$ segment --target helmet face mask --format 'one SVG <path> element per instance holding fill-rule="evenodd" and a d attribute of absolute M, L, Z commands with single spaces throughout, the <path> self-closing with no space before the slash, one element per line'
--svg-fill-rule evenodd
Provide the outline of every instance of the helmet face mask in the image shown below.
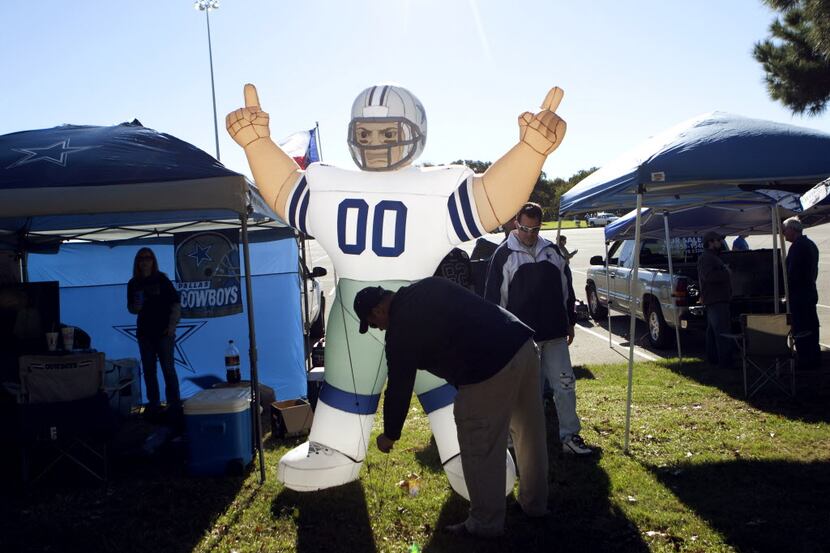
<path fill-rule="evenodd" d="M 393 170 L 409 164 L 415 157 L 418 152 L 418 145 L 423 139 L 419 129 L 406 119 L 396 117 L 394 118 L 358 118 L 351 120 L 349 128 L 349 144 L 353 157 L 360 156 L 354 160 L 360 168 L 369 171 L 376 171 Z"/>
<path fill-rule="evenodd" d="M 348 131 L 348 143 L 353 160 L 361 169 L 369 171 L 389 171 L 408 165 L 418 157 L 423 150 L 426 138 L 426 117 L 423 107 L 418 99 L 404 88 L 391 85 L 380 85 L 368 88 L 359 94 L 352 107 L 352 116 Z"/>

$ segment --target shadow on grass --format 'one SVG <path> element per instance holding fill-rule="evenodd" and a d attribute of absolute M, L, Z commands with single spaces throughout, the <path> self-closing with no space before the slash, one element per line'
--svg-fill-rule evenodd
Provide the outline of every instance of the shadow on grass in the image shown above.
<path fill-rule="evenodd" d="M 108 486 L 104 487 L 90 483 L 89 477 L 70 466 L 57 467 L 54 473 L 24 494 L 8 494 L 11 488 L 4 486 L 0 496 L 0 550 L 11 552 L 104 552 L 121 553 L 154 551 L 175 553 L 192 551 L 212 527 L 217 517 L 224 514 L 234 500 L 251 501 L 256 488 L 243 492 L 244 476 L 208 478 L 192 478 L 185 474 L 184 455 L 181 447 L 174 444 L 164 447 L 153 456 L 111 457 Z"/>
<path fill-rule="evenodd" d="M 455 493 L 444 505 L 437 520 L 435 531 L 423 548 L 423 552 L 472 551 L 480 553 L 516 551 L 521 552 L 579 552 L 592 551 L 615 552 L 645 552 L 649 549 L 634 525 L 623 512 L 609 501 L 610 481 L 607 474 L 597 463 L 601 452 L 589 458 L 578 458 L 563 454 L 558 436 L 558 426 L 555 416 L 553 407 L 547 409 L 549 464 L 549 505 L 552 515 L 542 520 L 526 518 L 513 496 L 507 498 L 507 512 L 504 536 L 487 540 L 449 535 L 441 530 L 446 526 L 466 519 L 469 504 Z"/>
<path fill-rule="evenodd" d="M 573 367 L 574 374 L 577 380 L 593 380 L 597 377 L 588 369 L 583 365 L 578 365 Z"/>
<path fill-rule="evenodd" d="M 302 493 L 287 489 L 278 494 L 272 503 L 271 510 L 274 518 L 292 517 L 297 528 L 296 549 L 297 553 L 313 553 L 332 550 L 362 552 L 372 552 L 377 550 L 370 522 L 363 484 L 356 481 L 339 487 L 316 491 L 312 493 Z"/>
<path fill-rule="evenodd" d="M 417 461 L 424 469 L 433 473 L 443 472 L 443 468 L 438 451 L 434 436 L 432 436 L 427 446 L 414 452 Z"/>
<path fill-rule="evenodd" d="M 658 357 L 676 356 L 677 352 L 674 336 L 674 330 L 670 329 L 670 345 L 663 349 L 659 349 L 652 346 L 648 338 L 648 328 L 645 322 L 637 319 L 635 329 L 635 345 L 643 350 L 651 353 Z M 697 329 L 691 329 L 681 332 L 681 348 L 684 357 L 704 357 L 705 349 L 704 334 Z M 630 320 L 628 315 L 613 313 L 611 319 L 611 330 L 614 341 L 624 348 L 629 348 L 628 338 L 630 327 Z M 585 328 L 594 330 L 607 336 L 608 328 L 608 319 L 604 317 L 599 320 L 585 321 L 578 323 Z M 622 352 L 623 361 L 627 356 L 627 350 Z"/>
<path fill-rule="evenodd" d="M 675 496 L 724 536 L 726 542 L 739 551 L 799 552 L 814 553 L 830 551 L 830 488 L 830 462 L 735 461 L 730 462 L 696 465 L 685 464 L 668 468 L 646 466 Z"/>
<path fill-rule="evenodd" d="M 820 378 L 819 371 L 804 372 L 796 375 L 797 394 L 795 398 L 788 398 L 772 385 L 768 385 L 748 400 L 744 395 L 743 384 L 743 374 L 741 370 L 724 370 L 712 367 L 699 359 L 679 361 L 675 359 L 670 361 L 661 361 L 661 365 L 675 373 L 704 385 L 715 387 L 737 400 L 744 402 L 759 410 L 780 415 L 792 420 L 798 420 L 806 422 L 830 422 L 830 410 L 827 405 L 830 400 L 830 395 L 818 386 L 810 386 L 810 381 L 813 377 Z"/>

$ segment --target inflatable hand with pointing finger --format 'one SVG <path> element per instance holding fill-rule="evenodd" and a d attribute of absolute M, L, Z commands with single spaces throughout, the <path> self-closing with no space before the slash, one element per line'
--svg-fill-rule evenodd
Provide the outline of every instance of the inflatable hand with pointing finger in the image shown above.
<path fill-rule="evenodd" d="M 551 89 L 537 114 L 525 113 L 519 117 L 520 141 L 480 176 L 462 166 L 416 167 L 411 165 L 424 149 L 427 132 L 426 114 L 420 101 L 407 89 L 393 85 L 374 85 L 361 92 L 353 103 L 347 141 L 353 158 L 361 171 L 345 170 L 315 162 L 304 171 L 270 139 L 269 115 L 261 109 L 255 86 L 247 84 L 244 91 L 246 105 L 226 117 L 227 131 L 244 150 L 258 188 L 277 214 L 297 230 L 314 236 L 329 255 L 339 278 L 336 298 L 329 317 L 325 357 L 325 384 L 320 393 L 309 440 L 281 458 L 277 476 L 289 488 L 303 492 L 341 485 L 357 478 L 366 454 L 375 413 L 386 376 L 383 334 L 377 329 L 361 335 L 353 307 L 354 295 L 365 286 L 379 285 L 390 291 L 430 275 L 451 247 L 487 233 L 512 217 L 531 194 L 547 156 L 561 144 L 567 124 L 555 112 L 564 93 L 558 88 Z M 418 371 L 414 390 L 427 414 L 444 468 L 453 489 L 468 498 L 462 471 L 453 412 L 454 387 L 425 371 Z M 513 489 L 515 466 L 506 452 L 507 494 Z"/>

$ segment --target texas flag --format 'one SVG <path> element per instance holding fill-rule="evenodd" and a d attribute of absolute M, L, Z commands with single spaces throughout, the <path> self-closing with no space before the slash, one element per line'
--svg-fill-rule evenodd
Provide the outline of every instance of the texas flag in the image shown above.
<path fill-rule="evenodd" d="M 316 128 L 311 130 L 298 132 L 291 135 L 278 142 L 279 147 L 288 155 L 293 158 L 303 170 L 310 164 L 314 162 L 320 161 L 316 137 Z"/>

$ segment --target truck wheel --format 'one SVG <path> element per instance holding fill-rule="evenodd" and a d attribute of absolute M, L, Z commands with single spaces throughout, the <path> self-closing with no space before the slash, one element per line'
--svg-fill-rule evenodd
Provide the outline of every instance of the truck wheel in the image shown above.
<path fill-rule="evenodd" d="M 320 301 L 320 307 L 318 316 L 312 324 L 309 331 L 309 336 L 312 344 L 314 344 L 325 336 L 325 309 L 326 305 L 324 296 L 321 296 Z"/>
<path fill-rule="evenodd" d="M 605 318 L 607 315 L 607 308 L 600 304 L 594 284 L 589 284 L 586 288 L 587 301 L 589 314 L 593 320 L 598 321 Z"/>
<path fill-rule="evenodd" d="M 661 311 L 660 305 L 653 301 L 649 303 L 646 320 L 648 327 L 648 333 L 649 341 L 653 347 L 660 349 L 665 349 L 669 347 L 671 343 L 671 330 L 666 323 Z"/>

